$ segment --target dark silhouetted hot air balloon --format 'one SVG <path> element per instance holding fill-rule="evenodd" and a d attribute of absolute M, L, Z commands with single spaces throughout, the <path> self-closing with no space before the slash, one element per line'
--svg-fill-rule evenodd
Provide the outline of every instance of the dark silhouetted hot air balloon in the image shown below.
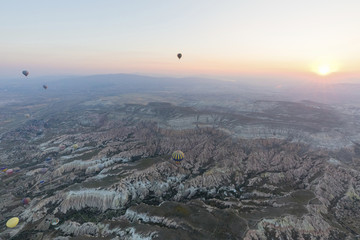
<path fill-rule="evenodd" d="M 29 74 L 30 73 L 26 70 L 23 70 L 22 73 L 23 75 L 28 76 Z"/>
<path fill-rule="evenodd" d="M 180 163 L 184 158 L 184 153 L 182 151 L 178 150 L 174 152 L 173 152 L 172 156 L 172 160 L 173 160 L 177 163 L 175 164 L 180 164 Z"/>
<path fill-rule="evenodd" d="M 47 85 L 43 85 L 43 87 L 46 91 L 47 87 L 48 89 Z"/>
<path fill-rule="evenodd" d="M 180 53 L 178 53 L 177 56 L 180 60 L 182 56 L 182 54 Z"/>

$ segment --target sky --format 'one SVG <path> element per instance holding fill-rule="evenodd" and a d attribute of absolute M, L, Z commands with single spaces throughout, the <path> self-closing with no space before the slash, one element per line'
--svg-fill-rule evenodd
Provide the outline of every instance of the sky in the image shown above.
<path fill-rule="evenodd" d="M 235 79 L 240 76 L 274 76 L 294 78 L 312 78 L 316 79 L 347 78 L 358 79 L 360 75 L 360 0 L 304 0 L 300 1 L 278 0 L 253 0 L 249 1 L 233 0 L 220 1 L 214 0 L 75 0 L 50 1 L 46 0 L 12 0 L 2 2 L 0 10 L 0 78 L 19 77 L 20 70 L 27 69 L 32 76 L 63 75 L 84 75 L 114 73 L 130 73 L 179 77 L 186 76 L 215 76 Z M 180 60 L 175 56 L 180 52 L 184 55 Z"/>

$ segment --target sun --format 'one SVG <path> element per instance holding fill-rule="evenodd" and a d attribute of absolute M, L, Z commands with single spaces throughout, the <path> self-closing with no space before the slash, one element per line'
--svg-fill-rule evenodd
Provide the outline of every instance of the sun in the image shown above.
<path fill-rule="evenodd" d="M 318 74 L 324 76 L 329 74 L 333 71 L 330 70 L 332 70 L 330 66 L 326 64 L 322 64 L 324 65 L 319 65 L 317 71 Z"/>
<path fill-rule="evenodd" d="M 338 72 L 340 67 L 339 62 L 332 59 L 319 59 L 311 64 L 311 71 L 316 74 L 321 76 L 325 76 Z"/>

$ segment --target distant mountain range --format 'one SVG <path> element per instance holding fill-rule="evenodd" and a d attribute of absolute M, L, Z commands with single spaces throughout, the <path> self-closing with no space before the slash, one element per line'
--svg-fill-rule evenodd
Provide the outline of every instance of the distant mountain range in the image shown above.
<path fill-rule="evenodd" d="M 295 101 L 306 100 L 332 104 L 341 103 L 360 103 L 360 84 L 352 83 L 322 84 L 324 83 L 296 82 L 292 81 L 276 84 L 276 80 L 257 80 L 255 85 L 248 81 L 235 82 L 206 78 L 192 78 L 154 77 L 130 74 L 107 74 L 106 75 L 76 76 L 39 78 L 24 78 L 12 80 L 6 80 L 0 81 L 0 92 L 5 91 L 24 94 L 32 94 L 42 92 L 42 84 L 48 84 L 48 91 L 57 95 L 77 94 L 95 94 L 99 93 L 112 95 L 114 94 L 129 93 L 154 92 L 171 91 L 184 94 L 188 93 L 209 94 L 223 93 L 234 94 L 240 94 L 248 99 L 285 100 Z"/>

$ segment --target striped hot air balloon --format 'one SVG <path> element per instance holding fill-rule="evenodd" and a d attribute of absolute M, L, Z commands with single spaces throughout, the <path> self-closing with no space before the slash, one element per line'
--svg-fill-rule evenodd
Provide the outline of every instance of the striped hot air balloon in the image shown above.
<path fill-rule="evenodd" d="M 60 220 L 58 219 L 60 218 L 53 218 L 51 221 L 51 225 L 55 225 L 54 226 L 58 224 Z"/>
<path fill-rule="evenodd" d="M 176 164 L 180 164 L 180 163 L 184 158 L 184 153 L 182 151 L 178 150 L 174 152 L 173 152 L 172 156 L 172 160 L 174 160 Z"/>

